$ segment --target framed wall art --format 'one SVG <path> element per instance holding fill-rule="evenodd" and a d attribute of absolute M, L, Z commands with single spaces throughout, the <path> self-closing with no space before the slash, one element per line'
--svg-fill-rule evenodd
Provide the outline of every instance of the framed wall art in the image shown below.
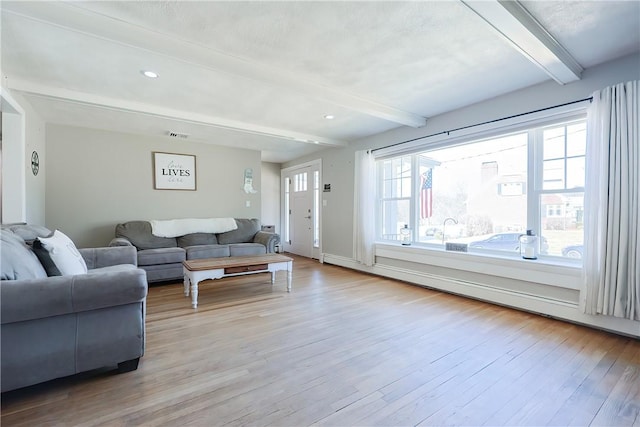
<path fill-rule="evenodd" d="M 154 189 L 159 190 L 187 190 L 196 191 L 196 155 L 190 155 L 161 152 L 153 152 L 154 185 Z"/>

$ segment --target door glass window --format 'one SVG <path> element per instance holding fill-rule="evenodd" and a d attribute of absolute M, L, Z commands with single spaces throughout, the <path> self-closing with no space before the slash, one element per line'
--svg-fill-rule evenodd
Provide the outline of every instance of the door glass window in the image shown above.
<path fill-rule="evenodd" d="M 294 175 L 294 192 L 298 192 L 307 191 L 307 176 L 307 172 L 305 172 Z"/>
<path fill-rule="evenodd" d="M 314 173 L 314 213 L 313 217 L 314 227 L 314 247 L 317 248 L 319 247 L 320 234 L 319 229 L 319 216 L 320 196 L 320 192 L 319 171 L 315 170 Z"/>

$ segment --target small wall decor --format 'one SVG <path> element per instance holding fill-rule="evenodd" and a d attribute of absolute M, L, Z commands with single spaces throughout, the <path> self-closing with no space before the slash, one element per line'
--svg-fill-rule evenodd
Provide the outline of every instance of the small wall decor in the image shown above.
<path fill-rule="evenodd" d="M 38 175 L 40 165 L 39 156 L 37 152 L 38 151 L 33 151 L 31 157 L 31 167 L 33 175 L 36 176 Z"/>
<path fill-rule="evenodd" d="M 153 152 L 154 178 L 154 189 L 161 190 L 196 190 L 196 156 L 180 154 L 160 152 Z"/>
<path fill-rule="evenodd" d="M 244 172 L 244 187 L 243 187 L 246 194 L 254 194 L 258 191 L 254 189 L 253 184 L 253 171 L 251 168 L 247 168 Z"/>

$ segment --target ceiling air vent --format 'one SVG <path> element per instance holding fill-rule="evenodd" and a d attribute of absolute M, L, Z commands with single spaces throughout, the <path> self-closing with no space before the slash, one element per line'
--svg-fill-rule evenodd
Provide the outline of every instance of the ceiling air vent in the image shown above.
<path fill-rule="evenodd" d="M 169 134 L 167 135 L 174 138 L 185 139 L 186 139 L 190 136 L 187 134 L 176 132 L 170 131 L 166 134 Z"/>

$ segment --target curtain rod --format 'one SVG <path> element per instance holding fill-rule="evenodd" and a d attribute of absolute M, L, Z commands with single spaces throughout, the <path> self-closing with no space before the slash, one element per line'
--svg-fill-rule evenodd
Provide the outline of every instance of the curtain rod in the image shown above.
<path fill-rule="evenodd" d="M 549 110 L 586 101 L 592 102 L 593 97 L 590 97 L 581 99 L 539 109 L 504 117 L 479 123 L 474 124 L 436 133 L 415 138 L 381 147 L 369 150 L 373 152 L 380 150 L 428 138 L 441 135 L 448 135 L 452 132 L 463 130 L 474 127 L 493 123 L 526 115 Z"/>

